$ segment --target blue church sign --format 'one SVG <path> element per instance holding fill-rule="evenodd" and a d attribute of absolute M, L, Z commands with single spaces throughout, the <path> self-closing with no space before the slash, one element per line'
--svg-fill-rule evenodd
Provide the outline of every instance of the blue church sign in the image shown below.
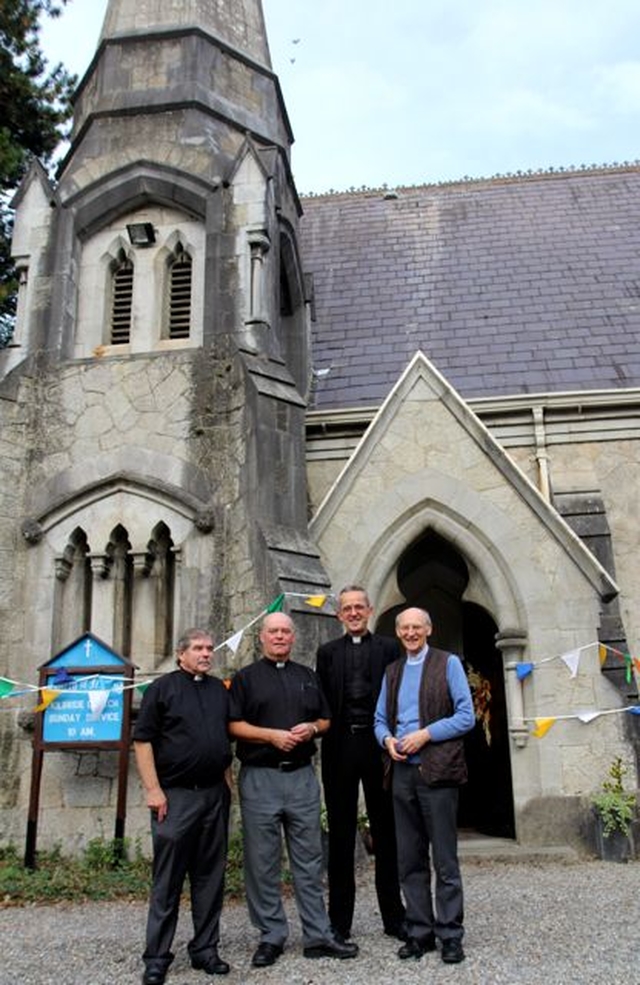
<path fill-rule="evenodd" d="M 43 693 L 49 702 L 42 714 L 42 744 L 63 744 L 82 745 L 88 743 L 117 743 L 121 742 L 125 718 L 124 683 L 132 677 L 132 665 L 96 637 L 88 633 L 69 646 L 41 668 Z"/>
<path fill-rule="evenodd" d="M 44 743 L 59 742 L 81 743 L 89 741 L 116 742 L 121 738 L 123 719 L 123 684 L 121 674 L 117 677 L 103 674 L 81 675 L 73 673 L 62 679 L 54 678 L 53 687 L 61 686 L 63 690 L 44 711 L 43 738 Z"/>

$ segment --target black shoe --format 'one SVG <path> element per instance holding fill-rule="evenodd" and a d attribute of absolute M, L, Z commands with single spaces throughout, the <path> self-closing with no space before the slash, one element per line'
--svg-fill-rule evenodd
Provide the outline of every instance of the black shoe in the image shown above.
<path fill-rule="evenodd" d="M 191 959 L 192 968 L 203 971 L 209 975 L 225 975 L 229 973 L 230 969 L 230 965 L 219 956 L 217 950 L 214 950 L 209 957 L 202 959 Z"/>
<path fill-rule="evenodd" d="M 397 952 L 398 956 L 401 960 L 414 959 L 419 959 L 425 953 L 436 950 L 436 943 L 434 934 L 430 934 L 423 938 L 408 937 L 406 941 Z"/>
<path fill-rule="evenodd" d="M 304 947 L 303 951 L 304 957 L 313 959 L 326 957 L 331 958 L 344 959 L 355 958 L 359 950 L 358 945 L 352 942 L 346 942 L 342 943 L 335 938 L 315 945 Z"/>
<path fill-rule="evenodd" d="M 143 985 L 164 985 L 166 975 L 164 971 L 149 970 L 144 972 L 142 979 Z"/>
<path fill-rule="evenodd" d="M 262 942 L 259 945 L 252 958 L 251 962 L 253 967 L 261 968 L 273 965 L 277 960 L 283 951 L 282 946 L 277 945 L 267 942 Z"/>
<path fill-rule="evenodd" d="M 450 938 L 442 941 L 442 950 L 441 955 L 443 963 L 458 963 L 464 960 L 465 956 L 461 941 L 456 938 Z"/>
<path fill-rule="evenodd" d="M 334 940 L 338 941 L 338 943 L 343 944 L 350 939 L 351 935 L 350 931 L 343 932 L 337 929 L 332 926 L 331 929 L 332 936 Z"/>

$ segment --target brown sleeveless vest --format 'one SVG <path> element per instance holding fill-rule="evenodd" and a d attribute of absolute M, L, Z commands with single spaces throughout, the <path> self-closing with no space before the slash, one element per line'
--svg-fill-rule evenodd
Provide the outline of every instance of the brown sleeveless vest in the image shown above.
<path fill-rule="evenodd" d="M 427 727 L 430 723 L 452 715 L 453 705 L 446 679 L 446 670 L 449 653 L 430 646 L 421 677 L 419 699 L 420 727 Z M 442 742 L 428 742 L 420 751 L 420 771 L 428 786 L 458 786 L 467 782 L 467 770 L 462 737 Z M 407 657 L 403 657 L 390 665 L 386 671 L 387 693 L 387 719 L 391 732 L 396 732 L 399 688 Z"/>

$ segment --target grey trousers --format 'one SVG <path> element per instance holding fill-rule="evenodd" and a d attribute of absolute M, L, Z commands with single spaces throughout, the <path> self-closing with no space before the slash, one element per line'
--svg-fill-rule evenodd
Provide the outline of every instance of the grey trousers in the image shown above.
<path fill-rule="evenodd" d="M 455 938 L 461 939 L 463 935 L 463 891 L 457 852 L 457 821 L 458 787 L 429 787 L 422 778 L 418 766 L 394 762 L 392 786 L 398 856 L 399 879 L 405 902 L 407 927 L 410 936 L 420 939 L 433 932 L 442 940 Z M 431 863 L 435 874 L 435 909 L 431 889 Z"/>
<path fill-rule="evenodd" d="M 312 766 L 306 766 L 289 773 L 262 767 L 243 766 L 238 777 L 243 826 L 245 886 L 250 921 L 260 932 L 260 941 L 283 947 L 288 935 L 288 924 L 281 897 L 282 834 L 285 839 L 291 868 L 296 904 L 301 923 L 304 946 L 310 946 L 333 938 L 323 896 L 319 785 Z"/>
<path fill-rule="evenodd" d="M 171 947 L 177 924 L 181 894 L 186 875 L 189 875 L 194 935 L 188 946 L 190 956 L 205 960 L 211 956 L 218 943 L 220 915 L 222 910 L 230 794 L 227 784 L 222 780 L 215 788 L 194 790 L 178 788 L 167 789 L 168 813 L 160 824 L 152 813 L 153 868 L 151 893 L 147 924 L 146 947 L 143 957 L 147 969 L 166 972 L 174 957 Z"/>

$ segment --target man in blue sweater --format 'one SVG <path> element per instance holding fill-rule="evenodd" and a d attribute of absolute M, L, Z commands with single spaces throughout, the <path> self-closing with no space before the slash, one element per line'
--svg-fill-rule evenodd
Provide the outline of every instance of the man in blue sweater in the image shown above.
<path fill-rule="evenodd" d="M 441 942 L 441 957 L 446 964 L 463 961 L 463 894 L 457 849 L 457 813 L 459 788 L 467 779 L 462 736 L 473 728 L 475 720 L 472 700 L 465 672 L 458 657 L 428 645 L 432 624 L 428 612 L 417 608 L 409 608 L 399 613 L 396 620 L 396 632 L 406 654 L 387 668 L 376 709 L 374 722 L 376 738 L 387 754 L 390 769 L 397 840 L 399 878 L 405 901 L 408 939 L 398 951 L 399 959 L 419 958 L 426 952 L 436 950 L 436 936 Z M 435 902 L 431 894 L 430 854 L 435 874 Z"/>

